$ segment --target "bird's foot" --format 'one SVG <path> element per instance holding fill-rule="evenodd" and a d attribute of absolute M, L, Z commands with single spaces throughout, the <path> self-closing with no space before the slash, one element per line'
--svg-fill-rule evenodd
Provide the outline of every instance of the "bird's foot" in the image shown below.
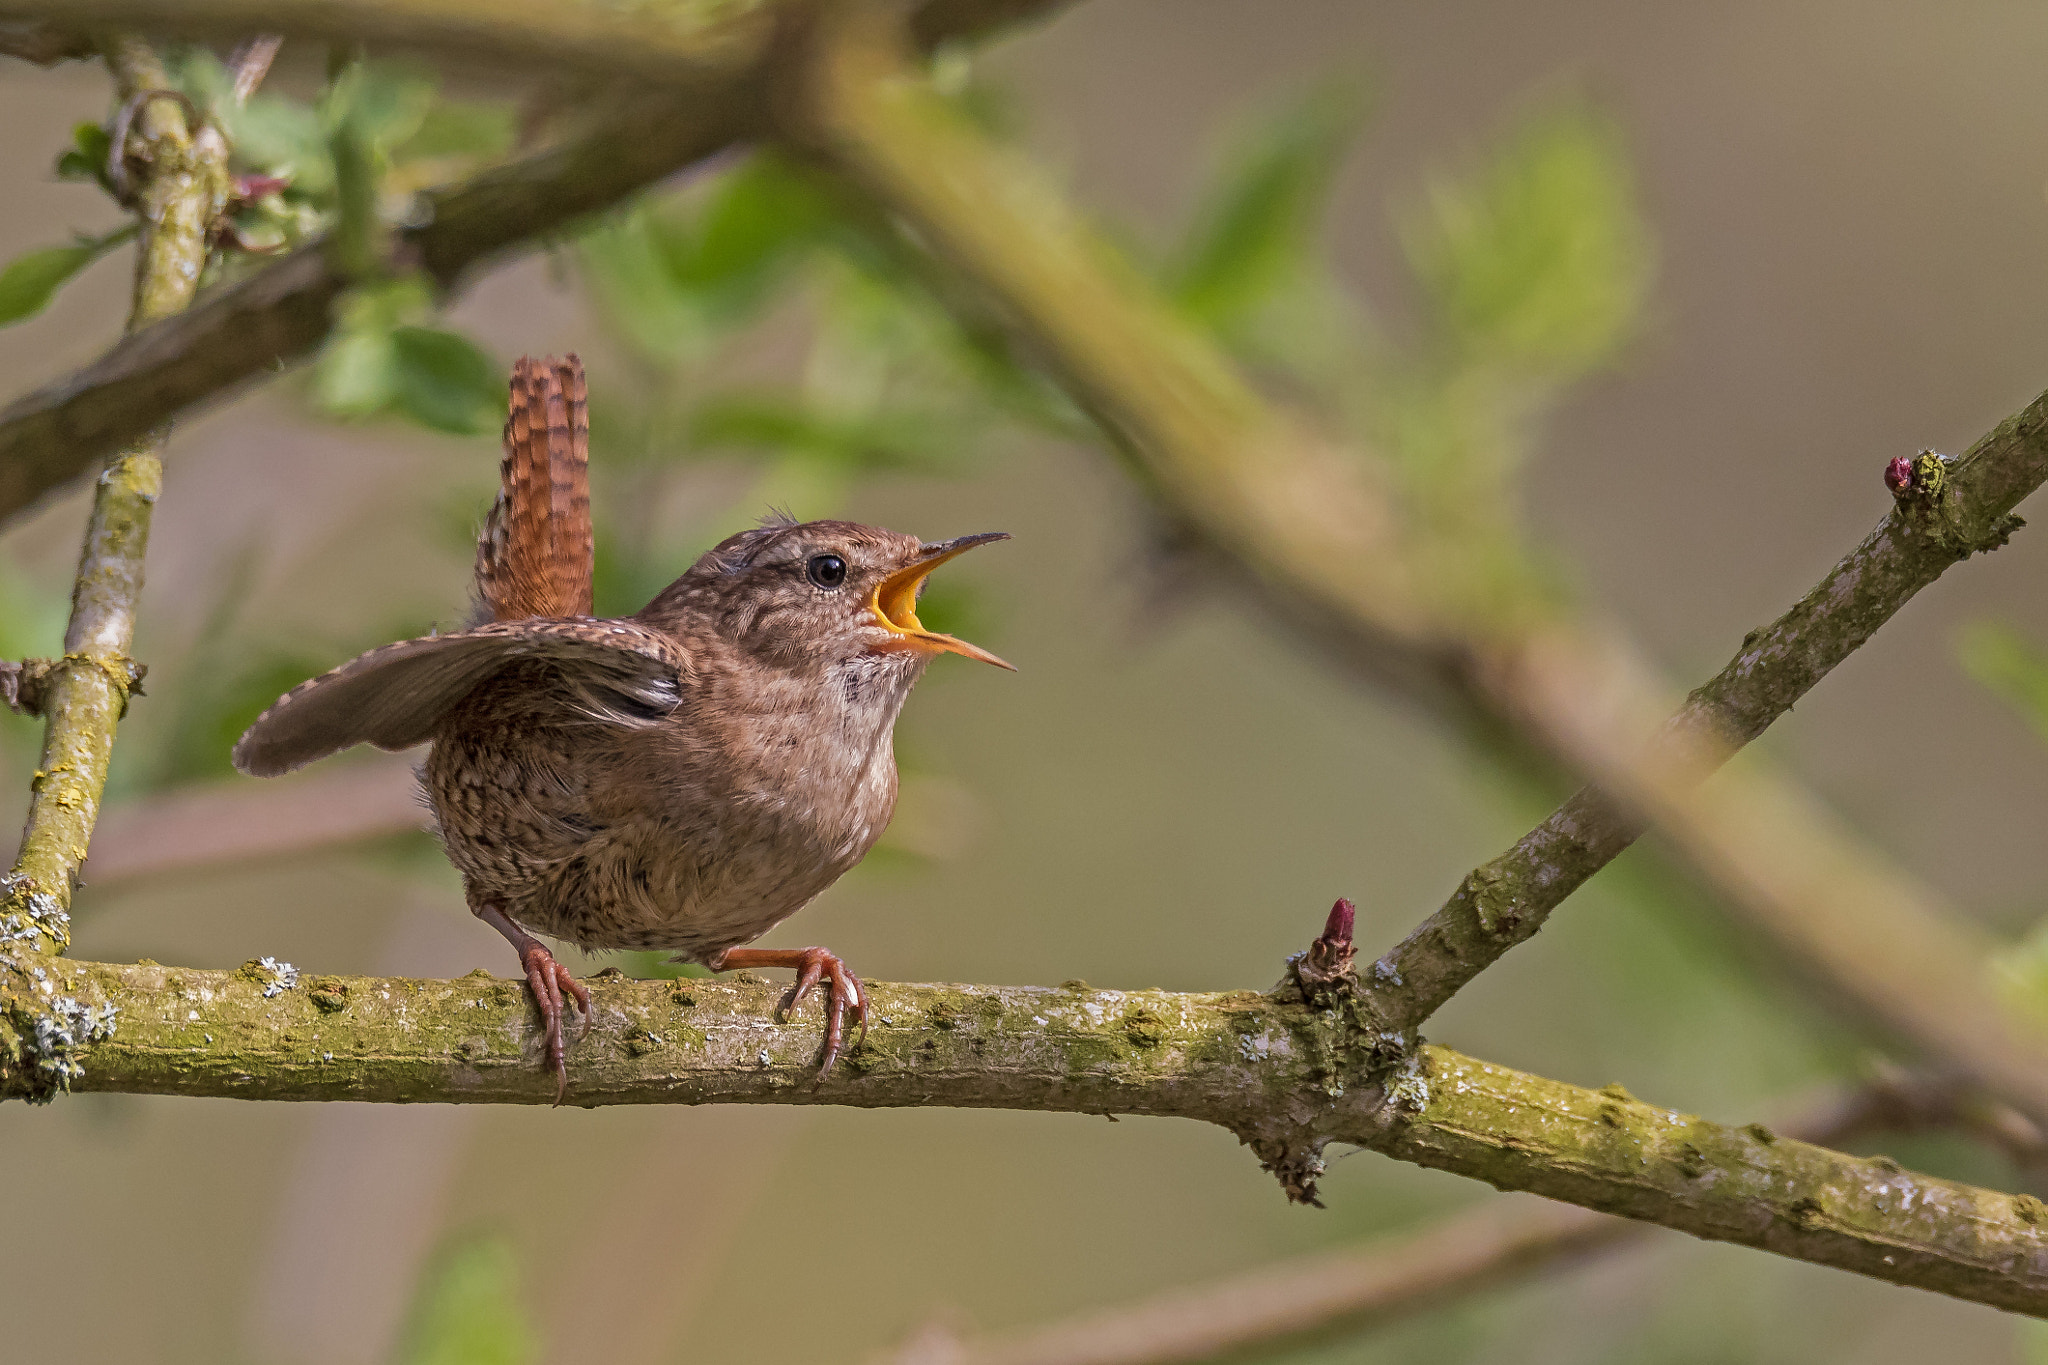
<path fill-rule="evenodd" d="M 565 995 L 574 1000 L 583 1020 L 580 1033 L 587 1032 L 591 1021 L 591 996 L 587 988 L 555 959 L 548 947 L 516 925 L 497 902 L 486 902 L 473 906 L 473 912 L 503 935 L 520 954 L 524 973 L 542 1016 L 545 1063 L 557 1078 L 557 1108 L 565 1101 L 567 1083 L 566 1056 L 568 1043 L 563 1026 Z"/>
<path fill-rule="evenodd" d="M 574 1000 L 582 1019 L 579 1035 L 588 1031 L 591 1013 L 591 997 L 587 987 L 558 962 L 547 947 L 532 941 L 521 953 L 525 974 L 542 1015 L 544 1052 L 547 1066 L 555 1075 L 558 1083 L 556 1107 L 565 1100 L 567 1083 L 566 1059 L 567 1041 L 564 1025 L 565 994 Z"/>
<path fill-rule="evenodd" d="M 777 1010 L 778 1018 L 785 1021 L 822 981 L 826 988 L 826 1024 L 823 1057 L 815 1082 L 821 1084 L 834 1068 L 844 1046 L 845 1026 L 849 1013 L 860 1029 L 860 1039 L 864 1042 L 867 1030 L 867 1000 L 861 982 L 834 953 L 816 946 L 799 949 L 729 949 L 706 964 L 719 971 L 753 967 L 791 967 L 798 972 L 797 980 Z"/>

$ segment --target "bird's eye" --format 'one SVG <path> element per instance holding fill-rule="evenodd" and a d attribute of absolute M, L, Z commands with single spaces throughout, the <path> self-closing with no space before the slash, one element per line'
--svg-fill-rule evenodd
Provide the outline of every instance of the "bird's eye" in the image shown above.
<path fill-rule="evenodd" d="M 807 574 L 811 581 L 818 586 L 829 589 L 838 587 L 846 580 L 847 564 L 841 556 L 834 554 L 821 554 L 809 558 L 807 565 Z"/>

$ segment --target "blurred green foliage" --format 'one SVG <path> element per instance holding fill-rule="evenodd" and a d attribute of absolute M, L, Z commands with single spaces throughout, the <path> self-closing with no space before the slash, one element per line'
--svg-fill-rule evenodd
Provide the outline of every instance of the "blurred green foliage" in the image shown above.
<path fill-rule="evenodd" d="M 0 271 L 0 325 L 17 322 L 42 312 L 61 286 L 113 248 L 134 238 L 135 230 L 131 224 L 95 238 L 80 236 L 73 245 L 38 249 L 19 256 Z"/>
<path fill-rule="evenodd" d="M 394 1357 L 395 1365 L 527 1365 L 538 1358 L 539 1343 L 523 1300 L 518 1266 L 510 1241 L 500 1236 L 480 1235 L 459 1240 L 445 1248 L 423 1279 L 399 1348 Z"/>
<path fill-rule="evenodd" d="M 2038 648 L 2011 626 L 1991 621 L 1979 621 L 1964 628 L 1957 639 L 1957 659 L 1967 675 L 2009 705 L 2044 741 L 2048 741 L 2048 652 Z"/>

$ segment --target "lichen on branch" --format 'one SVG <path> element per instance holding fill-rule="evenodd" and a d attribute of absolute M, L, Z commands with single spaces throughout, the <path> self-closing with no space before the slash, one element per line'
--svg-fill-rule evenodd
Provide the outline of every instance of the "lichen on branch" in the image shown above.
<path fill-rule="evenodd" d="M 1326 1143 L 1350 1143 L 1494 1184 L 2020 1312 L 2048 1316 L 2048 1208 L 2033 1200 L 1910 1173 L 1883 1158 L 1858 1158 L 1640 1103 L 1618 1088 L 1594 1092 L 1425 1046 L 1392 1072 L 1335 1010 L 1315 1010 L 1260 994 L 870 983 L 872 1032 L 822 1085 L 814 1082 L 821 1027 L 813 1009 L 776 1021 L 783 986 L 742 974 L 731 980 L 594 978 L 592 1028 L 570 1055 L 570 1104 L 826 1103 L 864 1107 L 968 1107 L 1180 1117 L 1224 1126 L 1270 1163 L 1310 1172 Z M 300 975 L 287 987 L 282 964 L 249 963 L 237 971 L 51 961 L 50 993 L 119 1017 L 118 1033 L 75 1047 L 76 1090 L 280 1100 L 551 1104 L 554 1084 L 537 1062 L 541 1033 L 523 984 L 478 973 L 451 981 Z M 33 1093 L 36 1082 L 0 1035 L 0 1094 Z"/>

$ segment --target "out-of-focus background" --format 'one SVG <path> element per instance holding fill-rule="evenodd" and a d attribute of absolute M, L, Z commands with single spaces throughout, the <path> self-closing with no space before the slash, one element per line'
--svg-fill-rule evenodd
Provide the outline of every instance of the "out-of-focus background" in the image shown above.
<path fill-rule="evenodd" d="M 1885 513 L 1884 461 L 1930 446 L 1953 454 L 2048 384 L 2048 13 L 1999 4 L 1558 5 L 1085 0 L 1049 23 L 991 42 L 956 80 L 1142 259 L 1169 261 L 1234 171 L 1276 139 L 1338 149 L 1328 205 L 1304 231 L 1352 302 L 1300 270 L 1278 351 L 1327 325 L 1323 362 L 1425 353 L 1437 333 L 1412 261 L 1437 207 L 1553 137 L 1586 163 L 1616 317 L 1520 433 L 1525 516 L 1558 582 L 1626 622 L 1679 680 L 1703 679 Z M 942 660 L 910 701 L 897 741 L 912 793 L 892 842 L 769 941 L 827 944 L 873 979 L 1263 988 L 1339 893 L 1358 902 L 1360 946 L 1379 952 L 1544 808 L 1459 736 L 1341 675 L 1159 548 L 1157 529 L 1108 459 L 1035 392 L 1009 421 L 988 389 L 915 372 L 923 323 L 870 274 L 833 262 L 792 267 L 755 297 L 663 305 L 645 286 L 648 244 L 690 240 L 749 168 L 727 163 L 585 238 L 491 272 L 442 321 L 493 359 L 578 348 L 591 368 L 605 588 L 623 610 L 770 503 L 938 536 L 1001 528 L 1017 538 L 947 570 L 925 616 L 1018 662 L 1016 676 Z M 9 1357 L 338 1365 L 403 1360 L 789 1361 L 859 1357 L 927 1322 L 1017 1326 L 1313 1248 L 1395 1233 L 1500 1194 L 1363 1153 L 1332 1164 L 1321 1211 L 1293 1207 L 1226 1133 L 1179 1122 L 932 1110 L 406 1108 L 79 1096 L 0 1112 L 11 1194 L 0 1272 Z M 152 547 L 140 645 L 151 689 L 123 727 L 114 792 L 128 801 L 227 775 L 225 748 L 252 705 L 359 648 L 465 614 L 470 534 L 496 480 L 490 423 L 440 412 L 444 435 L 334 355 L 178 426 Z M 1999 930 L 2020 935 L 2044 912 L 2048 748 L 1981 676 L 2012 638 L 2048 640 L 2048 543 L 2032 531 L 1929 589 L 1765 741 L 1869 834 Z M 1866 1044 L 1781 985 L 1773 969 L 1646 870 L 1638 849 L 1433 1021 L 1431 1036 L 1489 1059 L 1738 1122 L 1777 1115 L 1864 1062 Z M 2048 1347 L 1996 1312 L 1677 1236 L 1296 1359 L 1442 1362 L 2043 1360 Z M 457 881 L 422 835 L 88 885 L 78 899 L 80 956 L 218 965 L 270 954 L 315 971 L 513 975 L 511 954 L 464 911 Z M 75 124 L 108 114 L 103 72 L 5 65 L 0 258 L 118 223 L 103 194 L 49 173 Z M 54 653 L 85 500 L 76 492 L 7 527 L 0 543 L 6 653 Z M 127 271 L 107 261 L 0 338 L 10 393 L 88 361 L 119 331 Z M 2022 1175 L 1962 1140 L 1900 1139 L 1884 1149 L 1918 1166 L 2014 1189 Z M 307 98 L 322 60 L 287 48 L 274 86 Z M 16 810 L 35 729 L 3 716 Z M 443 91 L 471 102 L 520 94 L 456 72 Z M 363 355 L 391 337 L 358 318 Z"/>

